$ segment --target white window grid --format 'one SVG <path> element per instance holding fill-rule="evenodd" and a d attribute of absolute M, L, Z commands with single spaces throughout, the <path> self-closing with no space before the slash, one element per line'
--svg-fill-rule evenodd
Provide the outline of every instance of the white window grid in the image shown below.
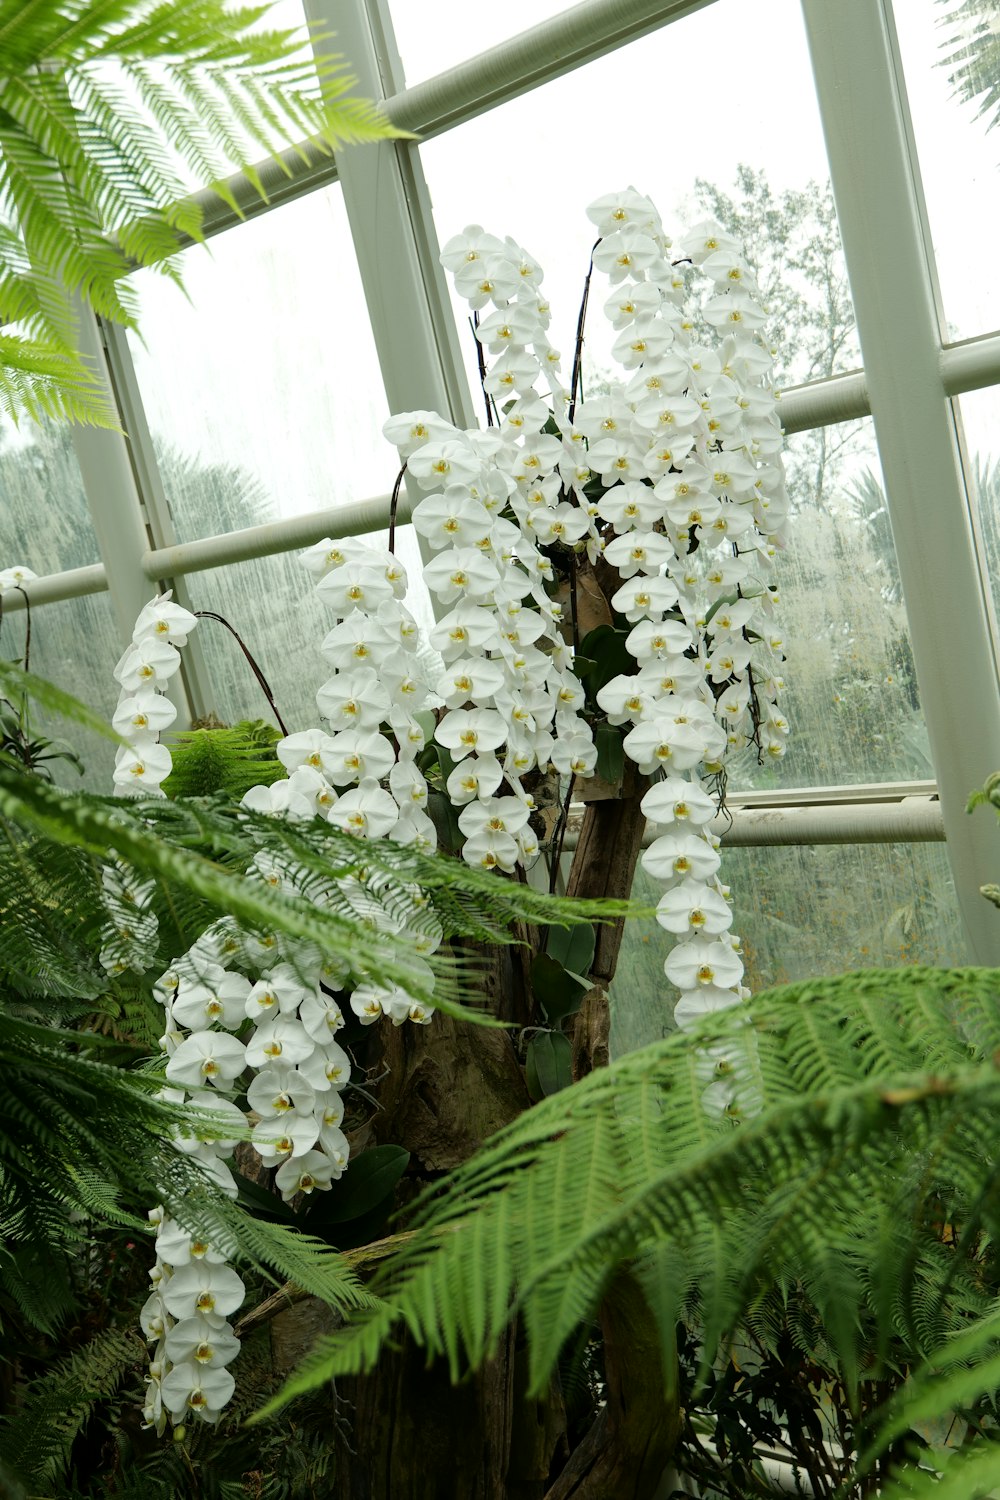
<path fill-rule="evenodd" d="M 945 841 L 972 961 L 1000 964 L 1000 925 L 979 890 L 1000 872 L 1000 841 L 990 818 L 965 816 L 967 793 L 1000 766 L 1000 687 L 996 623 L 966 483 L 964 438 L 954 396 L 1000 383 L 1000 330 L 949 345 L 944 324 L 890 0 L 801 0 L 865 368 L 782 392 L 782 420 L 788 434 L 869 416 L 873 418 L 936 780 L 737 793 L 727 799 L 726 841 L 730 846 Z M 122 433 L 77 426 L 73 439 L 102 562 L 40 578 L 30 586 L 32 606 L 108 591 L 123 639 L 153 587 L 169 586 L 183 603 L 190 573 L 310 546 L 323 537 L 358 536 L 388 527 L 389 495 L 188 542 L 177 541 L 154 456 L 128 344 L 122 331 L 85 314 L 80 318 L 85 352 L 104 372 L 122 419 Z M 269 193 L 266 204 L 242 175 L 229 184 L 248 219 L 338 180 L 343 192 L 390 410 L 439 409 L 463 427 L 475 420 L 444 280 L 418 143 L 388 142 L 336 158 L 292 151 L 258 169 Z M 716 0 L 587 0 L 438 76 L 405 90 L 386 0 L 304 0 L 308 19 L 335 33 L 364 94 L 384 101 L 394 122 L 427 140 L 712 3 Z M 203 659 L 196 650 L 184 662 L 187 716 L 204 715 L 212 705 L 212 689 Z M 242 222 L 216 194 L 201 193 L 207 236 Z M 7 594 L 4 609 L 21 607 L 21 595 Z M 397 519 L 408 520 L 410 501 L 403 497 Z"/>

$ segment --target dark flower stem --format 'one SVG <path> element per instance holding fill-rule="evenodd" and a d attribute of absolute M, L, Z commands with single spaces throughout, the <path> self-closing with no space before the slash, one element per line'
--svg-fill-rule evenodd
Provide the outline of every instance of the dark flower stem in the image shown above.
<path fill-rule="evenodd" d="M 407 469 L 407 465 L 404 461 L 395 481 L 390 506 L 390 518 L 388 542 L 388 550 L 395 557 L 395 539 L 397 508 L 403 479 Z"/>
<path fill-rule="evenodd" d="M 568 413 L 568 420 L 571 426 L 575 416 L 576 405 L 580 390 L 582 375 L 582 359 L 585 323 L 588 305 L 590 285 L 594 266 L 592 258 L 601 240 L 597 240 L 592 248 L 578 317 Z"/>
<path fill-rule="evenodd" d="M 235 628 L 221 615 L 212 611 L 202 610 L 194 612 L 197 618 L 214 620 L 224 626 L 238 643 L 266 698 L 283 735 L 287 736 L 289 731 L 278 709 L 270 687 L 258 663 Z"/>
<path fill-rule="evenodd" d="M 484 349 L 482 344 L 477 335 L 479 324 L 479 316 L 477 311 L 473 311 L 470 323 L 476 348 L 477 362 L 486 410 L 488 428 L 499 424 L 498 414 L 496 425 L 494 421 L 495 404 L 486 389 L 485 383 L 487 374 Z"/>

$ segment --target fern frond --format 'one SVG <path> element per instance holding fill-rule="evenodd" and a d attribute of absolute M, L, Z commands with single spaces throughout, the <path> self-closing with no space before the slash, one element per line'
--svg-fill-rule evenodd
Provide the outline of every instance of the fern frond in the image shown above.
<path fill-rule="evenodd" d="M 100 1402 L 111 1397 L 131 1368 L 145 1361 L 146 1350 L 137 1333 L 110 1327 L 68 1357 L 56 1363 L 44 1376 L 28 1385 L 22 1395 L 20 1412 L 2 1421 L 0 1436 L 5 1459 L 21 1474 L 39 1485 L 50 1486 L 65 1467 L 74 1440 Z"/>
<path fill-rule="evenodd" d="M 102 383 L 82 360 L 67 346 L 37 338 L 30 338 L 11 333 L 0 333 L 0 410 L 16 424 L 25 415 L 36 421 L 49 417 L 118 430 L 120 424 Z"/>
<path fill-rule="evenodd" d="M 273 747 L 282 736 L 271 726 L 259 720 L 254 722 L 243 721 L 231 727 L 199 729 L 176 735 L 171 742 L 172 769 L 162 788 L 169 797 L 209 796 L 218 793 L 237 803 L 254 785 L 268 785 L 285 775 L 285 769 L 277 758 Z"/>
<path fill-rule="evenodd" d="M 904 1328 L 919 1353 L 913 1291 L 929 1276 L 955 1329 L 968 1318 L 969 1279 L 952 1301 L 940 1270 L 934 1215 L 942 1182 L 966 1205 L 978 1198 L 983 1235 L 1000 1234 L 997 1121 L 1000 974 L 993 970 L 912 970 L 867 973 L 776 990 L 624 1059 L 543 1102 L 497 1136 L 423 1200 L 416 1231 L 372 1284 L 386 1305 L 316 1348 L 267 1412 L 322 1380 L 370 1368 L 394 1325 L 402 1321 L 430 1353 L 447 1353 L 454 1377 L 489 1353 L 510 1317 L 522 1311 L 530 1331 L 533 1387 L 541 1390 L 573 1322 L 592 1315 L 607 1278 L 621 1265 L 675 1249 L 703 1289 L 699 1305 L 707 1348 L 715 1348 L 762 1287 L 792 1277 L 816 1307 L 848 1379 L 858 1379 L 858 1332 L 862 1319 Z M 726 1048 L 738 1092 L 750 1106 L 739 1120 L 707 1117 L 701 1099 L 707 1048 Z M 982 1236 L 972 1236 L 954 1255 L 982 1256 Z M 978 1305 L 984 1310 L 997 1274 L 991 1260 Z"/>
<path fill-rule="evenodd" d="M 309 53 L 306 37 L 290 30 L 260 28 L 269 6 L 234 7 L 221 0 L 65 0 L 58 5 L 0 1 L 0 322 L 24 319 L 27 342 L 12 373 L 0 379 L 0 405 L 13 415 L 51 414 L 110 425 L 97 393 L 88 391 L 81 368 L 73 368 L 71 295 L 78 294 L 97 312 L 127 327 L 135 327 L 135 295 L 122 278 L 137 264 L 179 280 L 173 256 L 189 238 L 200 239 L 201 217 L 188 189 L 216 184 L 236 209 L 222 182 L 242 169 L 264 194 L 252 162 L 303 140 L 323 150 L 401 135 L 375 105 L 346 93 L 355 82 L 317 36 L 318 62 Z"/>
<path fill-rule="evenodd" d="M 1000 1483 L 1000 1442 L 982 1438 L 972 1446 L 958 1450 L 932 1452 L 897 1471 L 893 1479 L 879 1491 L 880 1500 L 990 1500 Z"/>

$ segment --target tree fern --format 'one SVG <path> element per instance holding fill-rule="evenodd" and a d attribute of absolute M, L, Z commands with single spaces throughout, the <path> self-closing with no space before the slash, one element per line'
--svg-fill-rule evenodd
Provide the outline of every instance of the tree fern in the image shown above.
<path fill-rule="evenodd" d="M 23 1393 L 23 1407 L 17 1416 L 1 1427 L 4 1457 L 16 1472 L 47 1489 L 59 1478 L 67 1461 L 73 1440 L 99 1403 L 112 1397 L 130 1369 L 145 1358 L 145 1347 L 136 1331 L 109 1327 L 30 1384 Z"/>
<path fill-rule="evenodd" d="M 689 1285 L 699 1284 L 705 1346 L 710 1350 L 730 1331 L 762 1287 L 790 1280 L 802 1286 L 818 1310 L 837 1357 L 846 1368 L 878 1374 L 858 1346 L 862 1322 L 904 1336 L 915 1355 L 924 1352 L 918 1306 L 927 1293 L 940 1304 L 931 1337 L 967 1321 L 973 1280 L 952 1300 L 934 1223 L 943 1184 L 962 1207 L 979 1206 L 950 1256 L 959 1265 L 976 1262 L 981 1308 L 991 1298 L 995 1275 L 989 1239 L 1000 1227 L 994 1154 L 1000 1082 L 993 1056 L 1000 1045 L 999 975 L 993 971 L 916 969 L 855 975 L 767 992 L 748 1005 L 632 1055 L 547 1100 L 500 1134 L 424 1200 L 418 1228 L 371 1284 L 383 1307 L 319 1346 L 268 1410 L 322 1380 L 371 1367 L 394 1327 L 403 1321 L 431 1354 L 447 1354 L 455 1377 L 487 1356 L 510 1317 L 524 1314 L 535 1389 L 542 1388 L 572 1325 L 591 1315 L 614 1269 L 636 1263 L 654 1278 L 658 1253 L 673 1252 L 660 1266 L 679 1281 L 660 1304 L 674 1316 Z M 743 1118 L 708 1119 L 701 1104 L 707 1058 L 711 1049 L 724 1049 L 746 1109 Z"/>
<path fill-rule="evenodd" d="M 267 785 L 287 774 L 273 748 L 282 736 L 271 725 L 259 721 L 243 721 L 231 727 L 202 728 L 176 735 L 171 742 L 172 770 L 162 787 L 168 796 L 205 796 L 217 793 L 236 803 L 255 785 Z"/>
<path fill-rule="evenodd" d="M 433 1001 L 417 964 L 417 946 L 398 935 L 389 941 L 369 929 L 346 898 L 337 909 L 321 909 L 304 898 L 285 897 L 240 873 L 260 849 L 291 860 L 313 875 L 317 890 L 338 879 L 355 878 L 379 891 L 379 899 L 413 904 L 407 888 L 419 888 L 428 898 L 445 934 L 508 941 L 513 920 L 576 922 L 610 918 L 633 909 L 626 903 L 569 901 L 550 898 L 516 882 L 499 881 L 448 858 L 423 856 L 388 841 L 362 843 L 326 823 L 292 824 L 206 801 L 126 803 L 59 791 L 0 764 L 0 816 L 56 845 L 102 859 L 119 858 L 135 870 L 155 877 L 159 890 L 181 900 L 191 896 L 215 914 L 226 912 L 252 931 L 279 931 L 318 945 L 323 952 L 346 961 L 353 972 L 362 970 L 378 983 L 398 983 L 442 1010 L 490 1024 L 490 1018 L 464 1005 L 457 998 L 477 972 L 476 962 L 441 949 L 427 960 L 435 974 Z M 16 944 L 17 932 L 6 934 Z"/>
<path fill-rule="evenodd" d="M 213 187 L 238 212 L 225 178 L 242 167 L 266 197 L 250 163 L 254 155 L 277 155 L 292 141 L 305 153 L 399 135 L 376 106 L 349 94 L 354 81 L 322 36 L 307 40 L 289 29 L 261 29 L 270 6 L 233 7 L 224 0 L 60 0 L 54 4 L 0 0 L 0 88 L 5 102 L 0 127 L 0 321 L 17 326 L 0 342 L 0 404 L 11 416 L 48 414 L 115 425 L 96 378 L 75 350 L 74 293 L 110 320 L 135 328 L 135 295 L 123 277 L 134 266 L 152 267 L 176 281 L 180 275 L 171 258 L 188 240 L 200 238 L 201 212 L 189 195 L 190 182 Z"/>

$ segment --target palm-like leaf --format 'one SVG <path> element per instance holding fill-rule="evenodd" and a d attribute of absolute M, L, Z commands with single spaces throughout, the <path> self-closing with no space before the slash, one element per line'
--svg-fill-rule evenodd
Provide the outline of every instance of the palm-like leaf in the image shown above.
<path fill-rule="evenodd" d="M 275 155 L 291 142 L 322 150 L 399 135 L 376 106 L 348 93 L 354 81 L 323 38 L 315 38 L 316 55 L 294 31 L 262 29 L 269 4 L 238 8 L 217 0 L 0 0 L 0 322 L 17 325 L 16 340 L 0 348 L 0 358 L 13 357 L 13 373 L 0 377 L 0 400 L 11 415 L 47 413 L 107 423 L 112 420 L 85 365 L 74 352 L 73 293 L 112 321 L 135 327 L 135 296 L 122 277 L 131 267 L 151 266 L 177 281 L 179 273 L 171 258 L 184 242 L 200 235 L 201 212 L 189 197 L 190 186 L 213 186 L 232 203 L 223 178 L 264 154 Z"/>
<path fill-rule="evenodd" d="M 372 1284 L 383 1305 L 316 1349 L 270 1408 L 330 1377 L 370 1369 L 400 1321 L 431 1353 L 447 1355 L 455 1376 L 486 1358 L 510 1318 L 521 1313 L 528 1333 L 533 1384 L 541 1390 L 572 1327 L 593 1315 L 603 1290 L 618 1269 L 629 1264 L 642 1280 L 666 1341 L 694 1295 L 707 1358 L 768 1291 L 798 1287 L 817 1310 L 845 1385 L 884 1377 L 893 1357 L 960 1362 L 963 1350 L 943 1355 L 948 1339 L 991 1310 L 996 1292 L 995 1238 L 1000 1229 L 997 1134 L 1000 974 L 994 971 L 913 969 L 854 975 L 770 991 L 738 1009 L 626 1058 L 539 1105 L 497 1136 L 426 1199 L 417 1227 Z M 724 1048 L 745 1107 L 742 1119 L 708 1116 L 703 1104 L 707 1048 Z M 942 1222 L 962 1226 L 956 1244 L 942 1232 Z"/>
<path fill-rule="evenodd" d="M 964 100 L 978 103 L 977 115 L 987 117 L 987 129 L 993 129 L 1000 121 L 1000 37 L 994 27 L 996 11 L 992 0 L 963 0 L 938 18 L 938 25 L 950 32 L 941 46 L 948 53 L 938 64 L 949 69 L 949 81 L 955 94 Z M 939 5 L 949 4 L 951 0 L 938 0 Z"/>

